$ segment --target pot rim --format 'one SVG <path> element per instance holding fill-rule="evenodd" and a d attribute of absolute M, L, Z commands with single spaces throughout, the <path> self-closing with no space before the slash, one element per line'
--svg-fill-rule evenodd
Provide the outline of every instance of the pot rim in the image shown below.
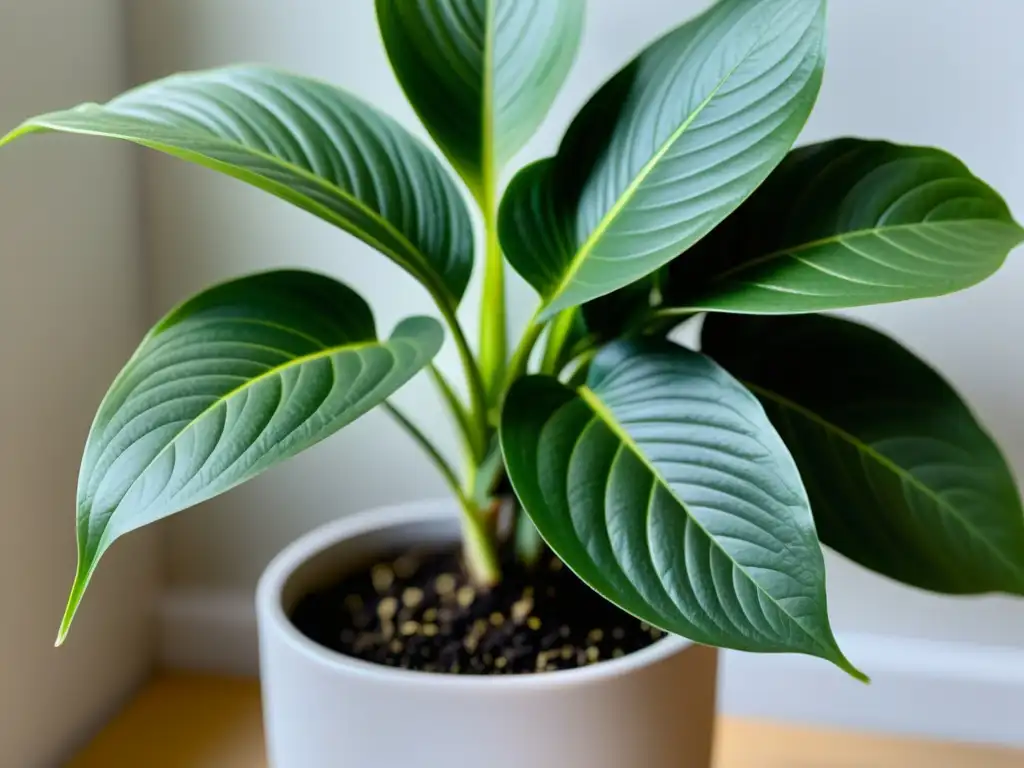
<path fill-rule="evenodd" d="M 256 597 L 258 618 L 272 626 L 270 630 L 280 634 L 292 650 L 315 662 L 347 675 L 357 675 L 382 682 L 442 690 L 483 691 L 559 688 L 586 684 L 627 675 L 633 671 L 656 663 L 693 645 L 691 641 L 671 634 L 638 651 L 621 657 L 574 669 L 530 674 L 504 675 L 462 675 L 409 670 L 377 664 L 346 655 L 323 646 L 301 633 L 286 614 L 282 602 L 283 591 L 291 576 L 310 559 L 342 541 L 374 531 L 425 522 L 457 519 L 457 511 L 451 499 L 434 499 L 380 507 L 351 515 L 327 523 L 307 533 L 282 550 L 268 565 L 259 581 Z"/>

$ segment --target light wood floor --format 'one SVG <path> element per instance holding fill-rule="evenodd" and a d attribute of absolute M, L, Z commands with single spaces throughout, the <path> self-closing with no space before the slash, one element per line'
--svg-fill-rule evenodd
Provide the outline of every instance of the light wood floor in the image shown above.
<path fill-rule="evenodd" d="M 68 768 L 265 768 L 258 685 L 253 681 L 176 674 L 158 678 L 77 757 Z M 716 736 L 716 768 L 1024 768 L 1024 753 L 982 747 L 884 738 L 722 718 Z"/>

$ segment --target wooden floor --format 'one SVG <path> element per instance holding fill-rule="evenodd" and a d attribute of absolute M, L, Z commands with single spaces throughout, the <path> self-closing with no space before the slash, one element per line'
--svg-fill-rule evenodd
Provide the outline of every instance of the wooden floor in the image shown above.
<path fill-rule="evenodd" d="M 175 674 L 157 679 L 70 764 L 71 768 L 265 768 L 258 685 L 252 681 Z M 723 718 L 717 734 L 715 768 L 1024 768 L 1024 753 L 982 747 L 882 738 Z"/>

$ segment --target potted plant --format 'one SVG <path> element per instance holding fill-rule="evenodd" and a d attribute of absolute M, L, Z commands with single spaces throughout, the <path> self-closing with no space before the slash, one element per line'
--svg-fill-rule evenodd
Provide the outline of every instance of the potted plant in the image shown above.
<path fill-rule="evenodd" d="M 440 319 L 413 316 L 379 337 L 369 305 L 351 289 L 328 276 L 287 269 L 248 276 L 206 290 L 170 312 L 144 339 L 102 402 L 87 442 L 77 494 L 78 570 L 57 642 L 63 642 L 98 560 L 118 537 L 225 491 L 334 433 L 375 406 L 385 407 L 426 452 L 451 487 L 453 500 L 374 511 L 328 525 L 291 545 L 269 566 L 257 593 L 266 720 L 271 758 L 276 766 L 382 765 L 509 766 L 708 766 L 714 703 L 715 648 L 811 654 L 866 680 L 841 651 L 828 624 L 822 543 L 878 573 L 923 589 L 952 594 L 1024 593 L 1024 517 L 1013 479 L 996 445 L 951 387 L 925 363 L 878 330 L 820 312 L 941 295 L 969 287 L 992 274 L 1024 236 L 1000 197 L 945 151 L 853 137 L 792 149 L 817 96 L 824 65 L 826 0 L 723 0 L 653 43 L 595 93 L 572 121 L 555 156 L 525 166 L 502 191 L 498 178 L 545 115 L 572 62 L 583 22 L 583 0 L 536 3 L 501 0 L 376 0 L 380 32 L 401 87 L 480 211 L 484 234 L 478 246 L 466 200 L 438 157 L 387 116 L 329 84 L 254 65 L 180 74 L 141 86 L 110 101 L 30 118 L 2 141 L 48 130 L 123 139 L 220 171 L 276 195 L 360 238 L 416 276 L 435 301 Z M 423 370 L 432 377 L 463 441 L 462 472 L 388 398 Z M 505 262 L 537 289 L 540 307 L 513 347 L 506 344 Z M 484 273 L 480 342 L 472 347 L 456 315 L 479 250 Z M 460 352 L 464 388 L 432 364 L 446 329 Z M 699 352 L 667 339 L 684 322 L 703 322 Z"/>

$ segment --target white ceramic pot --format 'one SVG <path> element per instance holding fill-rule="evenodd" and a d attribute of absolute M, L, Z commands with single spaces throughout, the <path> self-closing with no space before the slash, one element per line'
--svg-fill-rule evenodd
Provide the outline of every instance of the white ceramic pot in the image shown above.
<path fill-rule="evenodd" d="M 415 672 L 372 664 L 330 651 L 302 635 L 287 618 L 296 601 L 311 590 L 406 545 L 449 544 L 459 536 L 459 522 L 451 502 L 425 502 L 370 511 L 323 526 L 290 545 L 270 564 L 259 584 L 257 600 L 265 725 L 271 767 L 281 768 L 709 768 L 716 694 L 716 651 L 669 636 L 639 652 L 576 670 L 503 677 L 476 677 Z"/>

